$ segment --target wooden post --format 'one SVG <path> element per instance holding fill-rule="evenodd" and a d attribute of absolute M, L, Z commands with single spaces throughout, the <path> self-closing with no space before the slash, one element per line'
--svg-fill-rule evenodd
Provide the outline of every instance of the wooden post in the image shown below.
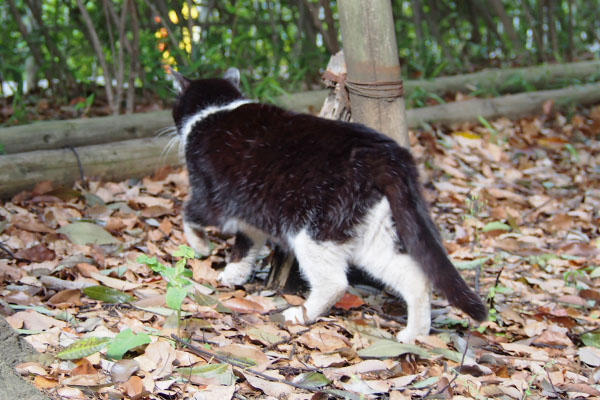
<path fill-rule="evenodd" d="M 375 95 L 371 97 L 370 92 L 376 92 L 385 81 L 387 90 L 392 84 L 401 85 L 401 73 L 390 0 L 338 0 L 338 11 L 347 70 L 347 87 L 349 87 L 353 120 L 373 128 L 389 136 L 405 147 L 409 147 L 404 97 L 381 98 Z M 357 91 L 348 86 L 353 83 L 357 84 Z"/>

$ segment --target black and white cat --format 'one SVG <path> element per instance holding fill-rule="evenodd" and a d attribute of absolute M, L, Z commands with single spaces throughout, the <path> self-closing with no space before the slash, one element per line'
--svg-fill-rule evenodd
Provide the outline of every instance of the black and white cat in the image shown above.
<path fill-rule="evenodd" d="M 220 276 L 221 282 L 229 285 L 246 283 L 258 253 L 268 238 L 292 250 L 298 259 L 301 272 L 310 284 L 310 293 L 303 307 L 288 308 L 284 313 L 286 320 L 306 324 L 326 313 L 346 291 L 348 283 L 346 274 L 349 264 L 355 265 L 404 298 L 408 309 L 408 325 L 396 336 L 400 342 L 412 342 L 417 335 L 427 335 L 430 329 L 431 286 L 440 291 L 451 303 L 479 321 L 486 319 L 487 310 L 478 296 L 469 288 L 448 258 L 421 194 L 415 162 L 409 152 L 384 135 L 362 125 L 330 120 L 293 112 L 244 98 L 239 89 L 239 70 L 231 68 L 222 79 L 189 80 L 173 70 L 174 81 L 179 93 L 173 108 L 173 115 L 189 172 L 190 194 L 184 209 L 184 231 L 189 244 L 199 252 L 205 251 L 206 243 L 202 227 L 210 224 L 236 235 L 230 261 Z"/>

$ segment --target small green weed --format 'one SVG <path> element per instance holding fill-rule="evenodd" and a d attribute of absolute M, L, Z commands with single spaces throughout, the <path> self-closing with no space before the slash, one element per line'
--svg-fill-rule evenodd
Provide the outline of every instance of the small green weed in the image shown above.
<path fill-rule="evenodd" d="M 192 274 L 190 270 L 185 269 L 186 264 L 188 259 L 193 259 L 195 256 L 194 250 L 182 244 L 173 254 L 173 257 L 180 258 L 176 263 L 174 267 L 165 266 L 154 257 L 150 258 L 145 255 L 140 255 L 135 261 L 146 265 L 155 272 L 160 274 L 167 283 L 166 303 L 168 307 L 176 311 L 178 320 L 178 327 L 180 327 L 181 308 L 183 301 L 193 287 L 191 281 L 187 278 L 191 278 Z"/>

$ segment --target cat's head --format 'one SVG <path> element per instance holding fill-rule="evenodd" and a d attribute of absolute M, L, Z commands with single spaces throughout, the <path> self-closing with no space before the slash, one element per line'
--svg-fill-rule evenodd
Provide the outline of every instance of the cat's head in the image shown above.
<path fill-rule="evenodd" d="M 240 80 L 240 71 L 236 68 L 229 68 L 225 73 L 223 78 L 218 78 L 191 80 L 185 77 L 173 69 L 170 71 L 173 78 L 173 84 L 178 96 L 173 106 L 173 117 L 176 125 L 179 129 L 183 121 L 187 118 L 211 106 L 222 106 L 244 97 L 239 88 Z"/>

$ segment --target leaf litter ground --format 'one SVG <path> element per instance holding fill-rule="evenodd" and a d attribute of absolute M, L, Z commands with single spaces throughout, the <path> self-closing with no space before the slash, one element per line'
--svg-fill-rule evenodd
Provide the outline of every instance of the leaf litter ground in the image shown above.
<path fill-rule="evenodd" d="M 476 327 L 442 298 L 434 299 L 433 332 L 410 346 L 394 342 L 393 335 L 404 326 L 405 311 L 400 300 L 362 284 L 352 288 L 328 315 L 309 327 L 283 324 L 279 314 L 286 306 L 302 304 L 302 296 L 266 290 L 263 285 L 272 256 L 265 250 L 253 282 L 236 288 L 221 287 L 216 279 L 232 240 L 209 228 L 209 236 L 214 246 L 210 255 L 186 260 L 194 281 L 179 315 L 165 305 L 166 282 L 146 265 L 135 261 L 140 256 L 154 257 L 165 266 L 173 266 L 179 258 L 172 256 L 184 242 L 180 212 L 187 189 L 185 171 L 162 168 L 151 177 L 123 182 L 91 182 L 71 188 L 53 188 L 50 183 L 40 183 L 32 192 L 22 193 L 0 206 L 0 309 L 10 324 L 42 354 L 39 358 L 19 365 L 17 370 L 53 398 L 191 398 L 198 399 L 287 398 L 291 399 L 456 397 L 473 398 L 592 398 L 600 396 L 600 233 L 600 107 L 582 110 L 567 118 L 545 106 L 545 114 L 513 122 L 504 120 L 411 132 L 411 147 L 419 163 L 426 193 L 450 256 L 470 284 L 486 297 L 491 310 L 489 320 Z"/>

